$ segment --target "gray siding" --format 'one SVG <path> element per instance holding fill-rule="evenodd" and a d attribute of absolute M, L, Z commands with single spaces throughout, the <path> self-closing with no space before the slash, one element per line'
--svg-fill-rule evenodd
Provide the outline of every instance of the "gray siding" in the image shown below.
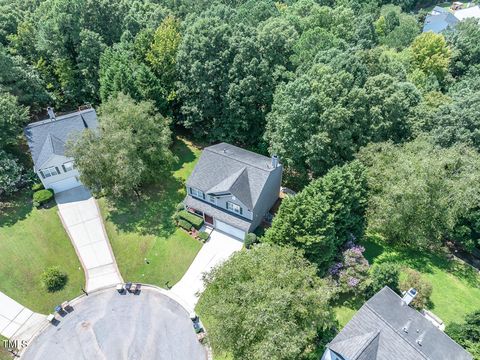
<path fill-rule="evenodd" d="M 282 179 L 282 174 L 283 168 L 281 164 L 275 169 L 275 170 L 271 172 L 268 178 L 261 194 L 257 203 L 256 207 L 253 211 L 252 225 L 250 231 L 254 230 L 261 224 L 262 220 L 265 215 L 272 207 L 275 203 L 279 197 L 280 190 Z"/>

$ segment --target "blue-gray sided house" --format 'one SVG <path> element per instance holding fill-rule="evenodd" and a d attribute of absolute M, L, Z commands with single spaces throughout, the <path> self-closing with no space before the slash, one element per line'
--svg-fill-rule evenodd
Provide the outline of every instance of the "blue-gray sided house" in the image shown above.
<path fill-rule="evenodd" d="M 187 181 L 187 195 L 184 201 L 186 209 L 204 218 L 205 223 L 221 231 L 243 240 L 246 233 L 254 231 L 275 203 L 279 196 L 282 177 L 282 166 L 275 155 L 271 158 L 225 143 L 220 143 L 204 149 L 197 164 Z"/>
<path fill-rule="evenodd" d="M 472 356 L 418 311 L 409 306 L 410 301 L 417 295 L 415 289 L 410 289 L 402 298 L 389 288 L 385 287 L 363 305 L 337 336 L 327 345 L 322 360 L 458 360 L 473 360 Z"/>
<path fill-rule="evenodd" d="M 56 117 L 52 109 L 49 108 L 49 119 L 32 123 L 26 126 L 24 131 L 31 153 L 34 165 L 34 170 L 45 187 L 53 190 L 57 193 L 63 191 L 82 185 L 79 179 L 79 174 L 74 164 L 74 159 L 65 155 L 65 146 L 68 140 L 74 140 L 79 137 L 84 130 L 89 129 L 96 129 L 97 125 L 97 118 L 95 110 L 91 108 L 84 110 Z"/>

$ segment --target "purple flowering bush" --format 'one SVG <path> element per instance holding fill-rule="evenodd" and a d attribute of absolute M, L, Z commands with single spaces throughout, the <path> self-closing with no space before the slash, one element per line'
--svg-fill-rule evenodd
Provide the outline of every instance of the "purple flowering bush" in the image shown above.
<path fill-rule="evenodd" d="M 369 285 L 369 271 L 370 265 L 363 255 L 364 247 L 353 243 L 353 241 L 348 241 L 345 246 L 345 249 L 342 254 L 342 260 L 333 264 L 329 269 L 329 275 L 337 286 L 337 290 L 338 294 L 350 294 L 356 296 L 365 293 Z"/>

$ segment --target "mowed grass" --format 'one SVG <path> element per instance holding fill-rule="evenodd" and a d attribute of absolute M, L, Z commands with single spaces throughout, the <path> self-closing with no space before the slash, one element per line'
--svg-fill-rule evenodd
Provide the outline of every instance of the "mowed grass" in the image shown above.
<path fill-rule="evenodd" d="M 81 287 L 85 286 L 84 273 L 70 240 L 63 227 L 57 212 L 57 206 L 53 206 L 47 209 L 36 209 L 32 207 L 31 195 L 30 191 L 24 191 L 8 201 L 0 204 L 0 290 L 18 302 L 34 311 L 47 314 L 53 311 L 55 306 L 66 300 L 73 299 L 81 293 Z M 66 287 L 62 290 L 54 293 L 47 292 L 41 285 L 41 274 L 48 266 L 58 266 L 69 275 Z"/>
<path fill-rule="evenodd" d="M 193 169 L 201 151 L 190 143 L 184 140 L 178 139 L 173 146 L 173 150 L 178 159 L 170 175 L 158 179 L 157 183 L 148 187 L 142 191 L 141 199 L 122 199 L 114 202 L 103 198 L 99 201 L 107 232 L 121 273 L 125 281 L 135 281 L 153 284 L 163 287 L 171 286 L 178 282 L 186 271 L 201 247 L 201 243 L 191 237 L 181 229 L 177 229 L 172 219 L 177 205 L 186 196 L 185 181 Z"/>
<path fill-rule="evenodd" d="M 371 265 L 376 263 L 391 262 L 398 264 L 404 269 L 409 268 L 419 271 L 433 286 L 430 309 L 447 324 L 454 322 L 462 322 L 465 315 L 480 308 L 480 274 L 477 270 L 457 260 L 447 260 L 444 255 L 423 251 L 393 248 L 372 240 L 363 242 L 366 250 L 364 254 Z M 356 310 L 344 306 L 335 308 L 339 323 L 343 326 L 354 314 Z"/>

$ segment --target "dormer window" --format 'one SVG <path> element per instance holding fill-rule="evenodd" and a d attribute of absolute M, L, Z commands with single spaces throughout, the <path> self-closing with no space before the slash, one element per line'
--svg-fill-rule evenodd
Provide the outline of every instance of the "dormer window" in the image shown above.
<path fill-rule="evenodd" d="M 193 188 L 190 188 L 190 194 L 193 196 L 198 198 L 205 199 L 205 194 L 201 191 L 197 189 Z"/>
<path fill-rule="evenodd" d="M 218 203 L 217 202 L 217 200 L 215 196 L 210 195 L 209 197 L 209 201 L 214 204 Z"/>
<path fill-rule="evenodd" d="M 238 205 L 231 202 L 227 202 L 226 205 L 226 207 L 228 210 L 241 215 L 242 214 L 242 210 L 241 206 Z"/>
<path fill-rule="evenodd" d="M 40 172 L 43 178 L 46 178 L 57 175 L 60 173 L 59 169 L 56 167 L 51 167 L 47 168 L 40 170 Z"/>

